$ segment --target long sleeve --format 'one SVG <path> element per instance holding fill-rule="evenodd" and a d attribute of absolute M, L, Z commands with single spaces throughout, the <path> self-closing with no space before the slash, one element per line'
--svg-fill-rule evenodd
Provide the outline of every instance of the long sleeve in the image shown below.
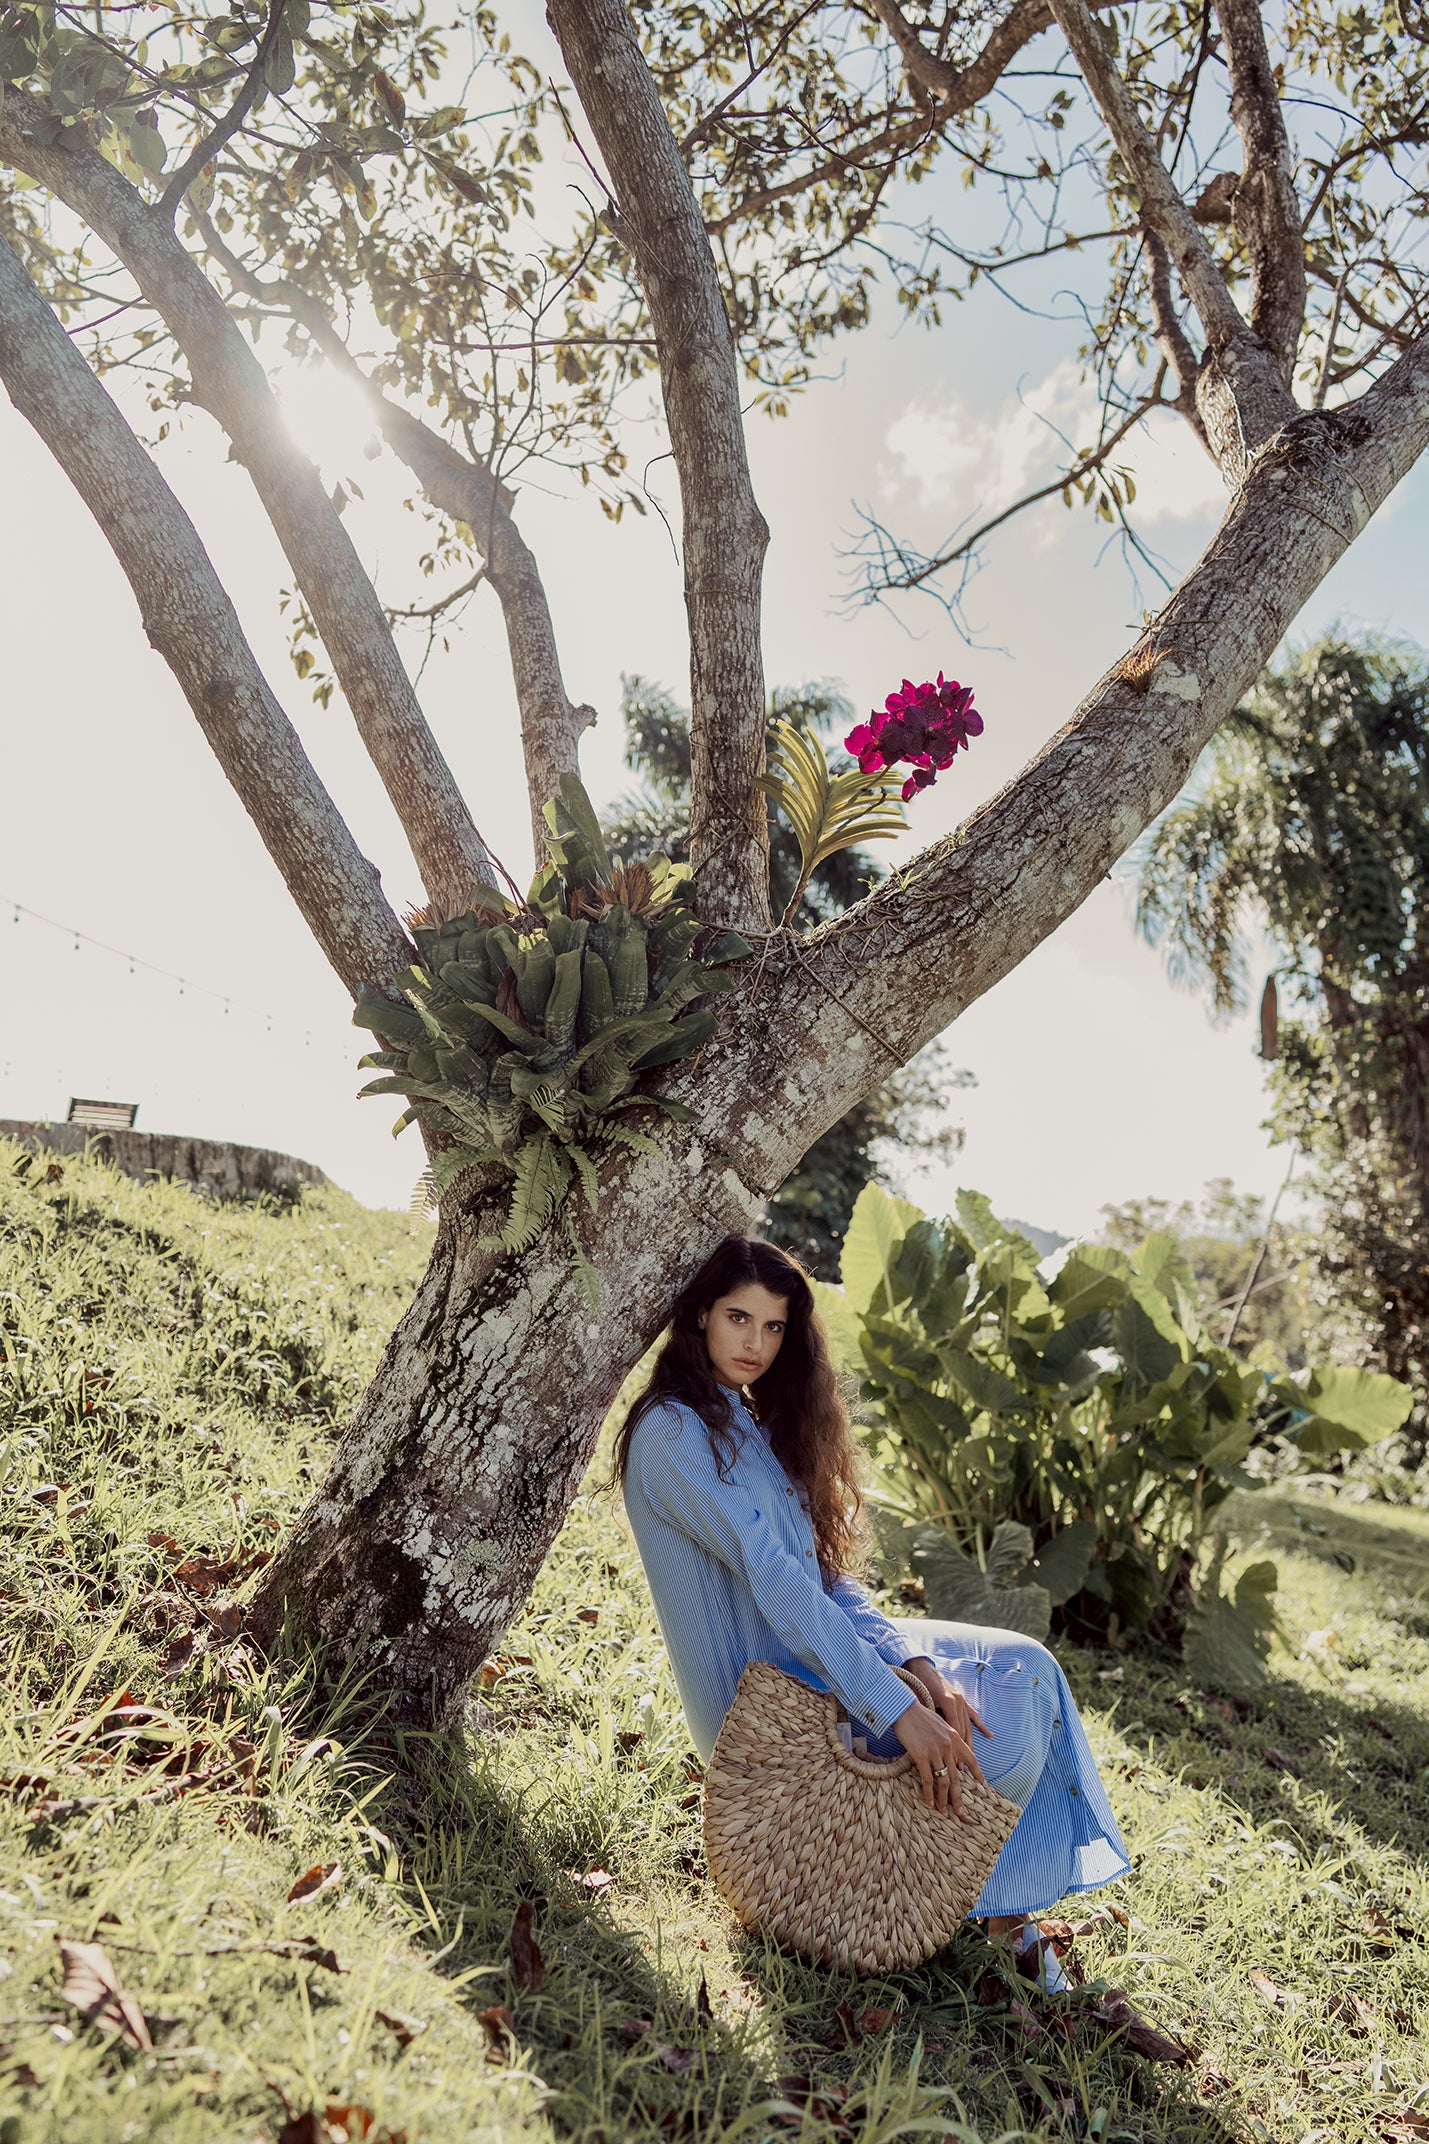
<path fill-rule="evenodd" d="M 914 1648 L 891 1621 L 876 1608 L 863 1587 L 850 1577 L 842 1575 L 833 1580 L 827 1589 L 829 1596 L 844 1614 L 864 1641 L 871 1646 L 890 1667 L 901 1667 L 911 1658 L 916 1657 Z"/>
<path fill-rule="evenodd" d="M 697 1543 L 729 1571 L 743 1578 L 761 1615 L 792 1657 L 818 1675 L 842 1698 L 852 1717 L 882 1735 L 907 1708 L 911 1695 L 873 1645 L 861 1636 L 849 1614 L 825 1593 L 812 1548 L 799 1557 L 782 1544 L 754 1493 L 738 1481 L 721 1479 L 703 1426 L 694 1427 L 672 1409 L 648 1417 L 632 1447 L 630 1465 L 638 1490 L 659 1517 Z"/>

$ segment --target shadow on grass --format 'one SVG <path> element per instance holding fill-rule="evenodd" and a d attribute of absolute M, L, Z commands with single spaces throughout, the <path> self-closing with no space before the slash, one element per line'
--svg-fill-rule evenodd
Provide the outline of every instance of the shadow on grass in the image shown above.
<path fill-rule="evenodd" d="M 583 2144 L 613 2144 L 613 2139 L 746 2137 L 760 2144 L 789 2130 L 816 2141 L 904 2134 L 908 2118 L 967 2119 L 989 2137 L 1013 2128 L 1034 2138 L 1114 2134 L 1145 2144 L 1236 2144 L 1237 2133 L 1199 2096 L 1205 2074 L 1146 2062 L 1091 2016 L 1101 1983 L 1070 1998 L 1044 1999 L 1011 1974 L 994 1990 L 998 1961 L 972 1925 L 921 1971 L 880 1981 L 814 1967 L 755 1937 L 735 1935 L 732 1960 L 698 1931 L 715 1906 L 701 1869 L 687 1854 L 688 1915 L 675 1904 L 650 1934 L 624 1929 L 612 1909 L 575 1880 L 613 1856 L 625 1862 L 620 1889 L 629 1895 L 631 1841 L 616 1842 L 579 1800 L 538 1783 L 514 1792 L 497 1780 L 480 1744 L 458 1735 L 410 1737 L 378 1820 L 399 1842 L 415 1899 L 427 1908 L 434 1963 L 455 1981 L 473 2012 L 509 2005 L 522 2054 L 548 2089 L 547 2113 L 557 2130 Z M 510 1956 L 511 1922 L 521 1902 L 530 1901 L 545 1968 L 540 1988 L 520 1987 Z M 652 1893 L 665 1888 L 672 1841 L 650 1841 Z M 708 1967 L 715 2015 L 702 2015 L 698 1991 Z"/>

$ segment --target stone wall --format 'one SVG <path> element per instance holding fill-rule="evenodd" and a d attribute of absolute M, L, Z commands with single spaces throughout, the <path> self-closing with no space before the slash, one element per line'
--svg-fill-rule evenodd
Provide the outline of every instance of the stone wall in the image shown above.
<path fill-rule="evenodd" d="M 325 1183 L 324 1172 L 308 1162 L 277 1152 L 195 1138 L 124 1130 L 100 1132 L 69 1124 L 0 1120 L 0 1136 L 35 1150 L 77 1155 L 87 1150 L 137 1180 L 157 1175 L 188 1183 L 214 1196 L 235 1197 L 263 1192 L 288 1193 L 301 1185 Z"/>

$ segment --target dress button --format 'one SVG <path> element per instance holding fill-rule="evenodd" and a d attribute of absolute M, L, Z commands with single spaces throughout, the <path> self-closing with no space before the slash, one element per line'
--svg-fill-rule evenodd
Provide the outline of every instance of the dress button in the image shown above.
<path fill-rule="evenodd" d="M 1079 1787 L 1075 1785 L 1071 1785 L 1068 1790 L 1071 1797 L 1079 1797 L 1080 1792 Z"/>
<path fill-rule="evenodd" d="M 1034 1676 L 1033 1681 L 1033 1687 L 1039 1686 L 1040 1678 Z"/>

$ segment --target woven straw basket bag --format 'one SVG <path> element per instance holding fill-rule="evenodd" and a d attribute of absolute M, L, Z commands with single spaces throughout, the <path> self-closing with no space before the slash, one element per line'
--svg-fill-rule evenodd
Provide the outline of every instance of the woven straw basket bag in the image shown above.
<path fill-rule="evenodd" d="M 858 1757 L 842 1746 L 839 1702 L 762 1661 L 747 1666 L 712 1753 L 702 1797 L 707 1862 L 719 1891 L 743 1924 L 824 1965 L 840 1964 L 861 1973 L 900 1971 L 918 1966 L 950 1940 L 977 1897 L 1022 1811 L 989 1786 L 962 1776 L 963 1822 L 926 1805 L 914 1760 L 906 1752 L 888 1761 Z M 926 1704 L 926 1695 L 911 1676 L 900 1676 Z"/>

